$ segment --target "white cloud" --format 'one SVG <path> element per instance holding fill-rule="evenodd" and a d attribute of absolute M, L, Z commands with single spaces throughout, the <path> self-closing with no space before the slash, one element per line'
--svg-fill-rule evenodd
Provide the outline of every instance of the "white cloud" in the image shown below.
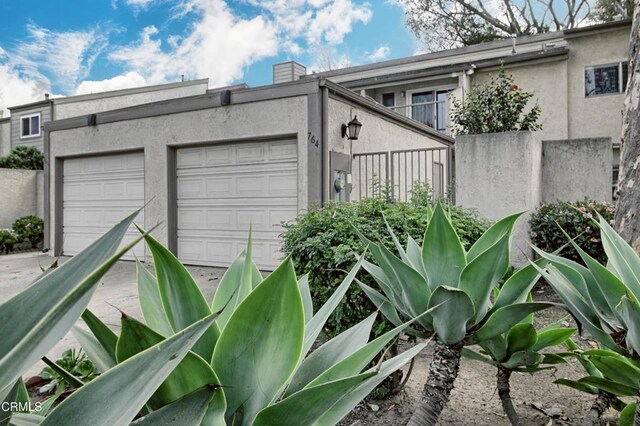
<path fill-rule="evenodd" d="M 138 42 L 114 51 L 109 55 L 109 59 L 125 64 L 128 69 L 138 71 L 150 85 L 179 79 L 181 75 L 198 78 L 209 77 L 211 86 L 227 85 L 243 76 L 246 67 L 259 60 L 277 54 L 278 48 L 277 30 L 271 23 L 261 16 L 245 19 L 234 16 L 223 0 L 190 0 L 183 3 L 177 13 L 177 19 L 193 13 L 198 17 L 184 37 L 169 36 L 165 47 L 156 27 L 151 26 L 144 29 Z"/>
<path fill-rule="evenodd" d="M 53 83 L 66 92 L 72 91 L 80 81 L 88 75 L 95 60 L 107 45 L 107 36 L 100 33 L 98 29 L 82 31 L 56 32 L 31 24 L 27 26 L 28 36 L 27 40 L 17 45 L 10 55 L 10 61 L 13 67 L 19 69 L 22 74 L 28 78 L 40 81 L 47 80 L 44 73 L 49 75 Z"/>
<path fill-rule="evenodd" d="M 379 46 L 374 52 L 367 56 L 367 58 L 371 61 L 378 61 L 386 59 L 390 54 L 390 48 L 387 46 Z"/>
<path fill-rule="evenodd" d="M 133 71 L 108 79 L 98 81 L 84 80 L 77 88 L 75 94 L 77 95 L 102 92 L 114 90 L 124 89 L 145 86 L 146 82 L 145 78 L 138 73 Z"/>
<path fill-rule="evenodd" d="M 39 78 L 34 78 L 27 75 L 12 63 L 9 53 L 0 46 L 0 111 L 3 111 L 6 117 L 8 114 L 8 107 L 29 103 L 44 99 L 44 93 L 50 92 L 51 86 L 49 81 L 45 77 Z"/>

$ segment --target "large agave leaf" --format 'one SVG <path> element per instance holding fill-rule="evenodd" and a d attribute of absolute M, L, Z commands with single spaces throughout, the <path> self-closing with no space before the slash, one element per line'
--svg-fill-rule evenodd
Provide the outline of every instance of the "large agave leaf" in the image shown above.
<path fill-rule="evenodd" d="M 202 334 L 208 330 L 215 319 L 215 316 L 208 316 L 160 343 L 142 352 L 111 369 L 75 392 L 49 414 L 41 425 L 76 425 L 87 424 L 110 425 L 126 425 L 132 420 L 159 386 L 179 364 Z"/>
<path fill-rule="evenodd" d="M 114 358 L 95 337 L 93 334 L 75 325 L 72 327 L 72 333 L 89 358 L 100 372 L 104 372 L 115 366 L 117 363 Z"/>
<path fill-rule="evenodd" d="M 166 315 L 174 331 L 178 331 L 211 314 L 208 304 L 194 280 L 186 269 L 174 255 L 151 236 L 147 234 L 144 239 L 152 252 L 160 294 Z M 194 351 L 205 359 L 210 361 L 219 333 L 218 327 L 214 324 L 211 329 L 206 331 L 201 338 L 194 346 Z"/>
<path fill-rule="evenodd" d="M 12 417 L 11 404 L 17 402 L 27 407 L 29 402 L 29 396 L 23 381 L 21 377 L 11 388 L 3 400 L 0 400 L 0 426 L 4 426 L 8 425 L 11 417 Z"/>
<path fill-rule="evenodd" d="M 637 407 L 637 402 L 633 402 L 628 404 L 620 413 L 619 418 L 619 426 L 633 426 L 635 419 L 635 414 Z"/>
<path fill-rule="evenodd" d="M 132 221 L 138 212 L 135 212 L 117 225 L 82 252 L 59 267 L 41 277 L 26 289 L 0 306 L 0 392 L 1 401 L 10 388 L 26 369 L 48 352 L 70 329 L 88 302 L 99 279 L 118 258 L 113 256 Z M 25 306 L 29 308 L 29 315 L 24 315 Z"/>
<path fill-rule="evenodd" d="M 637 389 L 640 387 L 640 369 L 620 356 L 596 356 L 589 356 L 589 359 L 599 371 L 603 373 L 604 377 L 627 386 L 633 387 Z"/>
<path fill-rule="evenodd" d="M 408 307 L 404 305 L 404 302 L 400 291 L 400 287 L 396 285 L 392 285 L 390 279 L 393 275 L 392 269 L 387 263 L 384 257 L 381 253 L 379 249 L 376 249 L 382 261 L 386 266 L 389 276 L 387 274 L 382 268 L 364 259 L 362 263 L 363 268 L 372 276 L 380 288 L 384 293 L 387 299 L 389 299 L 396 308 L 398 310 L 407 316 L 410 316 Z"/>
<path fill-rule="evenodd" d="M 578 382 L 581 383 L 586 384 L 611 393 L 617 396 L 636 396 L 638 392 L 637 387 L 632 387 L 604 378 L 589 376 L 579 379 Z"/>
<path fill-rule="evenodd" d="M 345 378 L 358 374 L 381 352 L 383 348 L 401 332 L 409 327 L 417 318 L 414 318 L 375 339 L 346 358 L 332 366 L 312 381 L 307 387 L 316 386 L 320 384 Z M 427 315 L 428 313 L 422 314 Z"/>
<path fill-rule="evenodd" d="M 619 273 L 617 274 L 634 295 L 636 299 L 640 299 L 640 259 L 633 249 L 624 240 L 607 222 L 604 218 L 600 217 L 599 223 L 601 231 L 602 243 L 610 265 Z"/>
<path fill-rule="evenodd" d="M 339 304 L 359 271 L 365 256 L 366 250 L 361 256 L 343 281 L 325 303 L 317 312 L 310 321 L 306 323 L 304 331 L 304 342 L 302 355 L 306 356 L 322 330 L 329 317 Z"/>
<path fill-rule="evenodd" d="M 571 337 L 576 330 L 576 328 L 556 328 L 543 331 L 539 331 L 537 335 L 537 340 L 531 349 L 534 351 L 539 351 L 545 348 L 555 346 L 561 344 Z"/>
<path fill-rule="evenodd" d="M 428 278 L 428 283 L 433 292 L 438 286 L 443 286 L 457 287 L 458 285 L 460 274 L 466 265 L 466 259 L 464 249 L 453 227 L 445 214 L 441 204 L 439 202 L 436 208 L 427 228 L 424 238 L 422 252 L 423 262 Z"/>
<path fill-rule="evenodd" d="M 422 256 L 422 249 L 414 239 L 410 236 L 408 236 L 407 241 L 407 248 L 406 250 L 407 258 L 412 267 L 418 271 L 426 280 L 428 280 L 428 276 L 424 267 Z"/>
<path fill-rule="evenodd" d="M 398 326 L 402 324 L 402 320 L 399 315 L 394 304 L 389 301 L 386 297 L 376 290 L 368 286 L 356 278 L 357 285 L 364 291 L 367 296 L 382 313 L 394 326 Z"/>
<path fill-rule="evenodd" d="M 507 343 L 506 338 L 499 334 L 498 336 L 485 340 L 480 343 L 481 347 L 490 354 L 492 358 L 500 362 L 505 362 L 507 359 Z"/>
<path fill-rule="evenodd" d="M 313 305 L 312 298 L 309 286 L 309 276 L 310 275 L 306 274 L 298 279 L 298 283 L 300 290 L 303 303 L 304 310 L 305 316 L 305 324 L 309 322 L 313 316 Z"/>
<path fill-rule="evenodd" d="M 189 352 L 159 387 L 149 400 L 148 404 L 150 408 L 157 409 L 178 400 L 188 394 L 207 385 L 217 385 L 221 384 L 208 362 L 204 360 L 193 352 Z M 122 363 L 128 359 L 145 350 L 162 342 L 166 338 L 144 324 L 130 317 L 123 314 L 121 321 L 121 333 L 117 343 L 116 354 L 118 363 Z M 224 407 L 224 394 L 220 391 L 216 396 L 215 405 Z"/>
<path fill-rule="evenodd" d="M 426 281 L 422 275 L 410 266 L 396 257 L 385 247 L 381 245 L 380 250 L 382 255 L 390 266 L 392 274 L 392 285 L 401 290 L 401 299 L 404 305 L 409 311 L 410 317 L 416 317 L 423 313 L 428 308 L 431 291 Z"/>
<path fill-rule="evenodd" d="M 182 426 L 199 426 L 202 424 L 210 404 L 216 392 L 219 393 L 223 391 L 214 386 L 206 386 L 201 389 L 195 391 L 174 402 L 131 423 L 131 426 L 153 426 L 160 425 L 167 426 L 171 425 Z"/>
<path fill-rule="evenodd" d="M 546 271 L 536 266 L 536 268 L 551 286 L 577 320 L 598 342 L 611 349 L 619 352 L 621 349 L 613 340 L 610 335 L 603 330 L 597 313 L 589 302 L 584 299 L 583 294 L 588 294 L 586 290 L 582 293 L 573 285 L 583 279 L 578 272 L 567 266 L 562 264 L 547 265 Z"/>
<path fill-rule="evenodd" d="M 408 256 L 396 235 L 393 231 L 388 222 L 383 212 L 382 215 L 385 224 L 394 244 L 402 261 L 408 264 L 412 264 L 411 263 Z"/>
<path fill-rule="evenodd" d="M 462 341 L 465 337 L 467 330 L 467 325 L 475 315 L 475 311 L 473 303 L 467 294 L 463 291 L 456 288 L 441 286 L 435 290 L 429 302 L 429 308 L 435 308 L 431 313 L 433 320 L 433 328 L 439 340 L 447 345 L 452 345 Z"/>
<path fill-rule="evenodd" d="M 157 280 L 140 262 L 136 261 L 138 296 L 142 313 L 146 323 L 149 327 L 155 330 L 162 335 L 167 336 L 173 335 L 174 331 L 168 319 L 163 305 Z"/>
<path fill-rule="evenodd" d="M 15 413 L 11 418 L 10 424 L 13 426 L 36 426 L 41 424 L 44 419 L 44 417 L 40 415 L 33 414 L 27 413 Z"/>
<path fill-rule="evenodd" d="M 512 357 L 516 352 L 528 350 L 537 342 L 537 334 L 535 328 L 532 324 L 524 323 L 520 323 L 511 328 L 507 334 L 507 356 Z"/>
<path fill-rule="evenodd" d="M 377 316 L 377 311 L 364 320 L 352 327 L 336 336 L 321 346 L 304 359 L 296 371 L 285 393 L 285 397 L 294 393 L 305 387 L 306 385 L 325 371 L 334 365 L 366 345 L 374 322 Z"/>
<path fill-rule="evenodd" d="M 622 318 L 627 329 L 626 338 L 626 343 L 629 348 L 631 348 L 636 355 L 640 354 L 640 307 L 637 303 L 632 301 L 626 296 L 624 296 L 617 307 L 618 312 Z"/>
<path fill-rule="evenodd" d="M 378 385 L 388 376 L 399 369 L 408 362 L 426 347 L 427 343 L 419 344 L 397 356 L 384 362 L 379 367 L 375 367 L 369 371 L 377 371 L 376 375 L 370 378 L 350 391 L 343 393 L 339 401 L 327 412 L 318 420 L 317 425 L 331 425 L 336 424 L 345 416 L 363 399 Z"/>
<path fill-rule="evenodd" d="M 284 426 L 314 425 L 327 412 L 347 393 L 351 391 L 371 377 L 377 375 L 373 370 L 356 376 L 331 382 L 324 383 L 320 385 L 304 389 L 281 401 L 262 410 L 253 422 L 253 426 L 279 425 Z"/>
<path fill-rule="evenodd" d="M 140 241 L 140 238 L 128 244 L 91 273 L 85 278 L 60 301 L 50 298 L 48 294 L 42 294 L 36 311 L 40 311 L 43 305 L 48 305 L 50 310 L 45 312 L 43 317 L 30 331 L 22 328 L 23 322 L 10 321 L 3 323 L 2 336 L 21 337 L 12 348 L 5 348 L 9 351 L 0 358 L 0 399 L 3 399 L 10 386 L 21 376 L 24 371 L 40 358 L 62 338 L 71 328 L 73 324 L 80 316 L 87 306 L 100 279 L 122 255 Z M 60 276 L 55 275 L 60 269 L 46 275 L 43 280 Z M 11 303 L 19 295 L 2 306 L 9 306 L 8 312 L 13 308 Z M 77 271 L 73 269 L 65 269 L 73 274 Z M 22 335 L 18 336 L 14 330 L 19 330 Z M 24 317 L 24 314 L 13 318 Z M 1 344 L 5 343 L 0 338 Z M 31 313 L 25 317 L 31 317 Z"/>
<path fill-rule="evenodd" d="M 482 253 L 494 245 L 506 235 L 510 236 L 514 225 L 517 219 L 524 213 L 520 212 L 504 218 L 500 220 L 490 227 L 472 246 L 467 254 L 467 262 L 471 262 L 475 259 Z"/>
<path fill-rule="evenodd" d="M 495 244 L 488 248 L 466 265 L 461 274 L 458 288 L 466 293 L 473 303 L 475 310 L 475 315 L 471 323 L 476 324 L 482 320 L 489 309 L 491 290 L 497 286 L 500 280 L 504 275 L 509 267 L 509 234 L 505 233 Z"/>
<path fill-rule="evenodd" d="M 474 343 L 484 342 L 486 340 L 491 339 L 506 332 L 530 314 L 550 307 L 557 306 L 557 304 L 548 302 L 526 302 L 505 306 L 498 309 L 488 317 L 487 321 L 477 330 L 471 335 L 471 341 Z"/>
<path fill-rule="evenodd" d="M 538 280 L 540 276 L 539 272 L 534 266 L 530 264 L 514 273 L 503 285 L 495 302 L 491 310 L 492 312 L 502 307 L 512 304 L 525 302 L 531 290 Z M 542 268 L 548 262 L 544 259 L 538 259 L 534 264 Z"/>
<path fill-rule="evenodd" d="M 511 370 L 522 367 L 529 366 L 534 366 L 538 364 L 542 361 L 543 357 L 541 354 L 532 351 L 524 350 L 523 351 L 519 351 L 512 354 L 507 361 L 501 364 L 505 368 Z"/>
<path fill-rule="evenodd" d="M 287 258 L 282 264 L 251 292 L 232 314 L 219 339 L 214 352 L 212 363 L 213 367 L 223 384 L 230 387 L 225 389 L 227 400 L 227 422 L 247 425 L 251 423 L 258 412 L 273 401 L 282 387 L 288 380 L 298 364 L 301 356 L 304 336 L 304 314 L 300 292 L 291 260 Z"/>
<path fill-rule="evenodd" d="M 88 309 L 85 309 L 82 315 L 83 320 L 97 340 L 115 363 L 115 350 L 118 337 L 112 330 Z"/>

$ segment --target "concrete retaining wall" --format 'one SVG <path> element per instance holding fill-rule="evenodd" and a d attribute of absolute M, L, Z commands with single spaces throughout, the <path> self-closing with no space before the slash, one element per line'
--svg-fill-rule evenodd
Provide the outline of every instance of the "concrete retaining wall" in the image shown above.
<path fill-rule="evenodd" d="M 577 201 L 586 197 L 598 201 L 612 201 L 612 143 L 610 138 L 590 138 L 592 139 L 552 140 L 543 142 L 542 197 L 542 202 L 553 202 L 557 200 L 570 201 Z"/>
<path fill-rule="evenodd" d="M 13 169 L 0 169 L 0 194 L 2 194 L 2 202 L 0 202 L 0 229 L 10 228 L 15 220 L 21 217 L 29 215 L 35 215 L 42 218 L 44 215 L 44 182 L 44 176 L 42 171 L 21 170 Z"/>
<path fill-rule="evenodd" d="M 461 135 L 456 138 L 456 202 L 464 207 L 477 209 L 482 216 L 492 220 L 496 220 L 517 212 L 525 212 L 516 224 L 513 235 L 511 261 L 515 266 L 524 266 L 532 253 L 529 247 L 529 232 L 528 221 L 530 214 L 542 201 L 551 202 L 558 200 L 576 201 L 586 197 L 598 201 L 611 201 L 612 150 L 610 138 L 567 140 L 539 141 L 536 134 L 529 132 L 507 132 L 497 134 Z"/>
<path fill-rule="evenodd" d="M 456 138 L 456 202 L 464 207 L 477 209 L 481 215 L 489 219 L 496 220 L 518 212 L 527 211 L 517 222 L 514 231 L 512 245 L 511 262 L 519 266 L 525 264 L 531 253 L 528 243 L 528 224 L 529 212 L 540 203 L 541 192 L 540 188 L 541 176 L 542 144 L 531 132 L 507 132 L 498 134 L 461 135 Z"/>

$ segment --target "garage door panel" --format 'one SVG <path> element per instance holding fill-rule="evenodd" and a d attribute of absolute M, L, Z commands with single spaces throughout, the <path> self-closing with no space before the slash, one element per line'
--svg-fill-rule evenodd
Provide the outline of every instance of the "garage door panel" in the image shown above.
<path fill-rule="evenodd" d="M 186 263 L 220 266 L 228 266 L 246 246 L 249 230 L 252 229 L 253 251 L 254 260 L 261 268 L 272 269 L 278 265 L 281 256 L 279 234 L 283 231 L 280 222 L 293 219 L 297 213 L 297 142 L 293 140 L 217 145 L 205 147 L 178 149 L 177 154 L 177 198 L 178 257 Z"/>
<path fill-rule="evenodd" d="M 63 172 L 63 213 L 62 217 L 63 237 L 63 254 L 68 255 L 77 254 L 127 216 L 144 205 L 144 153 L 128 153 L 122 154 L 64 160 Z M 133 225 L 126 233 L 121 247 L 132 241 L 140 235 Z M 144 258 L 144 244 L 137 244 L 133 252 L 140 258 Z M 135 222 L 144 225 L 144 216 L 141 211 Z M 133 259 L 133 254 L 123 257 Z"/>

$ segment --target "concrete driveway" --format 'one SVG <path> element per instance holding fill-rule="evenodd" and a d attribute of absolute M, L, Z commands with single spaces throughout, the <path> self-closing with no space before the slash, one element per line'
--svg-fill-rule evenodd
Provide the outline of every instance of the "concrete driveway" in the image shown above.
<path fill-rule="evenodd" d="M 120 313 L 112 305 L 137 319 L 143 319 L 138 301 L 136 279 L 136 266 L 134 261 L 120 261 L 104 276 L 89 304 L 89 309 L 108 325 L 117 331 L 120 326 Z M 45 254 L 39 253 L 22 253 L 18 254 L 0 256 L 0 303 L 5 302 L 25 288 L 41 274 L 41 266 L 46 268 L 53 263 L 55 259 Z M 198 284 L 207 301 L 211 302 L 216 287 L 225 270 L 221 268 L 201 267 L 186 267 Z M 48 353 L 48 357 L 53 360 L 58 359 L 65 350 L 71 347 L 79 348 L 79 344 L 70 332 Z M 29 370 L 25 377 L 29 377 L 39 373 L 45 364 L 40 362 Z M 61 258 L 60 263 L 64 262 L 70 258 Z M 84 325 L 83 321 L 79 320 L 79 324 Z M 28 312 L 27 306 L 24 313 Z"/>

